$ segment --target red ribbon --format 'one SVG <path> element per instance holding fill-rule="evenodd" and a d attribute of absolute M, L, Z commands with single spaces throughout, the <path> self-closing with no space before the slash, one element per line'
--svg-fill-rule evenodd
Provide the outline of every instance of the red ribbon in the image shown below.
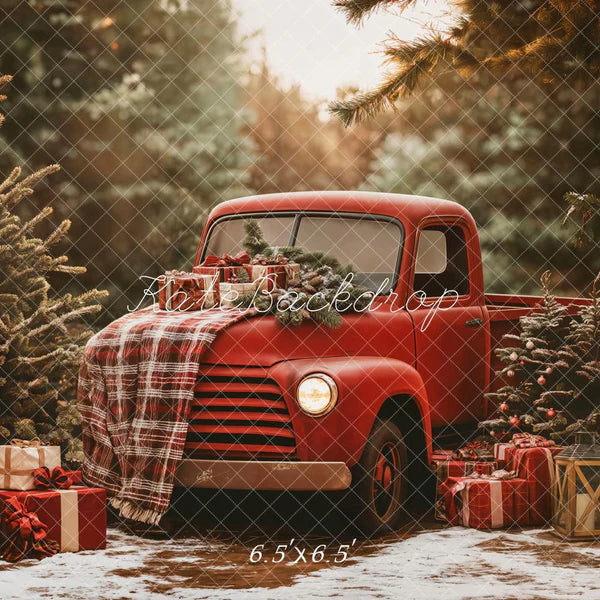
<path fill-rule="evenodd" d="M 241 251 L 234 256 L 224 254 L 220 257 L 213 255 L 209 255 L 202 264 L 202 266 L 215 266 L 219 267 L 236 266 L 242 266 L 250 263 L 250 254 L 246 251 Z"/>
<path fill-rule="evenodd" d="M 15 495 L 6 499 L 2 499 L 2 509 L 0 513 L 0 529 L 1 533 L 0 552 L 0 557 L 6 561 L 15 562 L 28 555 L 41 558 L 55 554 L 59 549 L 58 543 L 46 540 L 47 532 L 47 526 L 41 522 L 36 513 L 28 512 Z"/>
<path fill-rule="evenodd" d="M 34 486 L 39 489 L 48 489 L 53 488 L 62 489 L 66 489 L 70 488 L 73 482 L 71 477 L 59 466 L 55 467 L 52 472 L 45 466 L 43 466 L 33 471 Z"/>

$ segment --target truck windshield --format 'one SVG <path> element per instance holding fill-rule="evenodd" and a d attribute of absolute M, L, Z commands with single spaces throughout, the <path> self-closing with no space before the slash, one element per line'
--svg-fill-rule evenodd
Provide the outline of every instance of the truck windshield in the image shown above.
<path fill-rule="evenodd" d="M 234 254 L 244 249 L 243 244 L 245 236 L 244 224 L 249 218 L 257 221 L 267 242 L 273 247 L 296 246 L 311 252 L 319 251 L 335 258 L 343 265 L 350 265 L 356 275 L 356 282 L 376 292 L 384 284 L 386 288 L 380 293 L 387 293 L 395 282 L 400 250 L 402 246 L 403 230 L 397 222 L 378 218 L 357 217 L 340 214 L 280 214 L 268 214 L 226 218 L 218 221 L 211 229 L 204 249 L 203 258 L 210 254 L 221 255 L 225 253 Z"/>

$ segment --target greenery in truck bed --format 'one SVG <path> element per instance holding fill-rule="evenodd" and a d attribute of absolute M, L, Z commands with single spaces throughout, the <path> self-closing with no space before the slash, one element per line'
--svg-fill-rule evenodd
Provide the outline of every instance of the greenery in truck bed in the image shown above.
<path fill-rule="evenodd" d="M 332 328 L 338 328 L 342 323 L 342 314 L 350 312 L 358 312 L 366 309 L 373 298 L 373 293 L 366 288 L 349 282 L 353 271 L 351 266 L 344 266 L 335 258 L 320 252 L 307 252 L 297 247 L 286 247 L 272 248 L 265 240 L 259 225 L 255 220 L 248 220 L 245 224 L 246 235 L 244 246 L 253 258 L 259 255 L 267 257 L 281 256 L 300 265 L 299 277 L 289 281 L 287 289 L 276 289 L 267 294 L 249 294 L 240 297 L 235 305 L 242 307 L 254 306 L 262 312 L 273 314 L 283 325 L 298 325 L 307 320 L 312 320 Z"/>

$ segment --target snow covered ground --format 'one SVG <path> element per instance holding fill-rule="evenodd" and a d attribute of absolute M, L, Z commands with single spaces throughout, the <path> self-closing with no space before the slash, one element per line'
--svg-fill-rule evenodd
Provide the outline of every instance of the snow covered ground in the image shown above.
<path fill-rule="evenodd" d="M 390 598 L 406 600 L 454 600 L 470 598 L 487 599 L 600 599 L 600 545 L 562 543 L 547 531 L 538 530 L 483 532 L 454 527 L 442 529 L 426 529 L 417 533 L 401 533 L 378 540 L 358 542 L 349 550 L 349 559 L 340 565 L 333 562 L 338 543 L 329 543 L 322 563 L 312 564 L 311 554 L 323 539 L 304 539 L 299 545 L 306 548 L 307 563 L 291 564 L 299 554 L 287 549 L 285 560 L 274 565 L 276 545 L 290 540 L 268 540 L 261 560 L 251 564 L 250 551 L 262 539 L 249 537 L 242 543 L 233 535 L 184 536 L 169 540 L 142 539 L 114 528 L 109 531 L 108 548 L 104 551 L 61 554 L 42 560 L 0 566 L 0 596 L 2 600 L 65 599 L 105 600 L 150 599 L 198 600 L 203 598 L 252 599 L 341 598 L 345 599 Z"/>

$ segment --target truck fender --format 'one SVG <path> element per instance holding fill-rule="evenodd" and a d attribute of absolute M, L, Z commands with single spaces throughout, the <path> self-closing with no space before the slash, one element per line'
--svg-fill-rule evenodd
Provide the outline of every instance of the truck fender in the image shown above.
<path fill-rule="evenodd" d="M 332 357 L 291 360 L 279 362 L 270 368 L 269 375 L 278 382 L 282 390 L 290 413 L 295 434 L 297 456 L 300 460 L 343 461 L 350 467 L 359 460 L 374 423 L 385 403 L 388 408 L 391 402 L 411 402 L 416 406 L 424 436 L 425 448 L 416 450 L 426 450 L 428 461 L 431 455 L 431 425 L 429 403 L 422 378 L 413 366 L 405 362 L 385 357 Z M 325 416 L 314 418 L 301 411 L 296 400 L 296 389 L 302 378 L 312 373 L 324 373 L 333 378 L 338 387 L 339 396 L 335 408 Z"/>

